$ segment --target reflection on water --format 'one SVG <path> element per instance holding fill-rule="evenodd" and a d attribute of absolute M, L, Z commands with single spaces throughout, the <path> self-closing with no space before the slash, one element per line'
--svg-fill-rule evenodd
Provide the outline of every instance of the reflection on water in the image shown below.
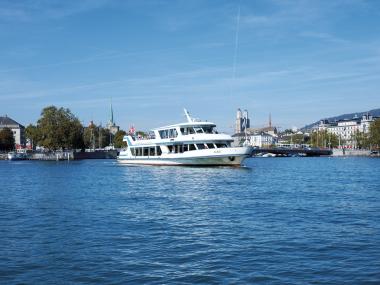
<path fill-rule="evenodd" d="M 329 284 L 380 282 L 380 199 L 379 195 L 380 183 L 374 174 L 380 171 L 380 160 L 363 158 L 349 159 L 321 158 L 260 158 L 247 160 L 248 168 L 215 167 L 176 167 L 126 166 L 110 160 L 63 162 L 14 162 L 0 161 L 0 170 L 4 178 L 0 193 L 0 245 L 0 283 L 146 283 L 151 284 L 176 283 L 228 283 L 299 284 L 323 282 Z"/>

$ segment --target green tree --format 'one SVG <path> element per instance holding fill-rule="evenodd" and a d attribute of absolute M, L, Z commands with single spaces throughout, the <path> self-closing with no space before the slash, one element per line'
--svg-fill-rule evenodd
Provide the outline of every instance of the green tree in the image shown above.
<path fill-rule="evenodd" d="M 369 139 L 370 144 L 375 148 L 378 149 L 380 148 L 380 119 L 376 119 L 375 121 L 370 124 Z"/>
<path fill-rule="evenodd" d="M 137 131 L 136 134 L 136 136 L 139 136 L 143 138 L 149 135 L 146 134 L 148 133 L 146 133 L 142 131 Z"/>
<path fill-rule="evenodd" d="M 40 138 L 39 131 L 37 127 L 34 125 L 30 124 L 26 127 L 25 131 L 25 135 L 27 139 L 29 139 L 30 142 L 33 148 L 34 149 L 36 145 Z"/>
<path fill-rule="evenodd" d="M 360 149 L 364 148 L 368 148 L 370 145 L 370 141 L 369 134 L 364 133 L 357 130 L 353 136 L 354 139 L 356 143 L 356 146 Z"/>
<path fill-rule="evenodd" d="M 96 140 L 98 137 L 98 127 L 93 124 L 89 125 L 91 126 L 85 128 L 84 131 L 83 137 L 84 143 L 85 148 L 90 148 L 88 149 L 97 148 Z"/>
<path fill-rule="evenodd" d="M 294 133 L 292 129 L 285 129 L 283 133 L 286 134 L 293 134 Z"/>
<path fill-rule="evenodd" d="M 316 131 L 312 133 L 310 138 L 310 142 L 313 147 L 325 147 L 334 148 L 338 146 L 339 144 L 339 139 L 336 135 L 331 133 L 326 130 L 322 130 L 320 131 Z"/>
<path fill-rule="evenodd" d="M 43 109 L 41 113 L 41 116 L 37 123 L 38 144 L 52 150 L 63 149 L 83 148 L 83 127 L 78 119 L 73 115 L 69 109 L 62 108 L 58 108 L 54 106 L 50 106 Z"/>
<path fill-rule="evenodd" d="M 127 143 L 123 141 L 123 138 L 126 134 L 126 132 L 122 130 L 120 130 L 115 134 L 114 139 L 114 147 L 117 148 L 122 148 L 127 146 Z"/>
<path fill-rule="evenodd" d="M 14 149 L 15 143 L 14 137 L 12 132 L 11 129 L 7 128 L 2 128 L 4 129 L 0 130 L 0 150 L 7 151 Z"/>
<path fill-rule="evenodd" d="M 110 145 L 111 138 L 111 134 L 109 130 L 100 126 L 97 126 L 93 124 L 88 127 L 84 129 L 83 137 L 84 145 L 87 148 L 103 148 Z"/>
<path fill-rule="evenodd" d="M 112 135 L 108 129 L 101 127 L 99 127 L 99 136 L 98 141 L 100 149 L 110 145 L 111 143 L 111 139 Z"/>

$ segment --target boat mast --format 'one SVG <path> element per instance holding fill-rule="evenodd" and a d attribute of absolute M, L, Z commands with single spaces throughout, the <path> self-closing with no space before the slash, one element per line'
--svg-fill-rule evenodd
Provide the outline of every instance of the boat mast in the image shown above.
<path fill-rule="evenodd" d="M 194 122 L 194 121 L 191 117 L 189 112 L 184 108 L 185 115 L 189 123 L 190 122 Z"/>

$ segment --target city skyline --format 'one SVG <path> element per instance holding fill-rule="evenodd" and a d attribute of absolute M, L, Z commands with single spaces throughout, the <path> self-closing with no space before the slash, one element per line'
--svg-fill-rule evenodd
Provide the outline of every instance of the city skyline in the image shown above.
<path fill-rule="evenodd" d="M 378 81 L 380 77 L 380 3 L 365 1 L 331 1 L 327 2 L 291 1 L 161 1 L 100 1 L 22 1 L 18 2 L 4 1 L 0 4 L 0 39 L 3 44 L 0 48 L 0 114 L 6 114 L 22 124 L 35 123 L 43 107 L 50 105 L 69 108 L 85 125 L 90 121 L 106 124 L 109 119 L 109 104 L 112 97 L 116 123 L 126 130 L 133 123 L 137 129 L 145 130 L 186 119 L 182 115 L 184 106 L 196 117 L 215 122 L 221 130 L 229 131 L 233 129 L 236 110 L 241 107 L 249 111 L 252 125 L 265 125 L 271 112 L 274 124 L 284 128 L 295 126 L 300 127 L 325 117 L 379 108 Z"/>

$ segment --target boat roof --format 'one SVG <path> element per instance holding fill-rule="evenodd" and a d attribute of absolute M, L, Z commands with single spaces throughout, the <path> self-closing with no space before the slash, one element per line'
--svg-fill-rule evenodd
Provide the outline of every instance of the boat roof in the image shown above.
<path fill-rule="evenodd" d="M 157 128 L 151 130 L 164 130 L 173 128 L 178 127 L 192 127 L 209 126 L 216 126 L 214 123 L 205 121 L 197 121 L 193 122 L 187 122 L 170 125 Z"/>

